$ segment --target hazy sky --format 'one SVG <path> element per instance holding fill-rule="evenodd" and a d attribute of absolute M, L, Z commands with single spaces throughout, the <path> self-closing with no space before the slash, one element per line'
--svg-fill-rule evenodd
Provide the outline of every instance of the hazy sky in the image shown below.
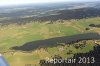
<path fill-rule="evenodd" d="M 100 1 L 98 0 L 0 0 L 0 5 L 15 5 L 19 4 L 17 5 L 22 4 L 35 3 L 47 3 L 51 2 L 49 3 L 56 2 L 62 2 L 67 1 L 65 2 L 72 1 L 77 1 L 75 2 L 82 1 Z"/>

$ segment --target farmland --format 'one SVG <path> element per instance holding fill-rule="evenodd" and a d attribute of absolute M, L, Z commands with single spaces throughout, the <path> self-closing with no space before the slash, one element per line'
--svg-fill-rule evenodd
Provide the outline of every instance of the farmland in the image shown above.
<path fill-rule="evenodd" d="M 31 21 L 30 23 L 18 25 L 19 24 L 14 24 L 4 25 L 0 25 L 0 52 L 4 54 L 4 56 L 10 64 L 10 66 L 24 66 L 28 64 L 32 64 L 33 66 L 35 65 L 39 66 L 39 60 L 44 59 L 46 57 L 50 57 L 50 58 L 55 55 L 59 55 L 63 57 L 63 58 L 68 57 L 72 57 L 74 54 L 79 53 L 85 53 L 91 51 L 95 45 L 93 40 L 86 41 L 86 43 L 85 47 L 80 48 L 76 49 L 74 45 L 81 44 L 83 44 L 83 42 L 74 43 L 70 45 L 69 44 L 62 47 L 61 45 L 56 46 L 52 47 L 47 46 L 49 47 L 43 48 L 41 47 L 36 49 L 29 52 L 25 51 L 20 51 L 14 50 L 16 51 L 12 52 L 13 50 L 10 48 L 17 46 L 22 46 L 27 43 L 29 42 L 43 40 L 55 38 L 60 37 L 67 36 L 71 36 L 79 34 L 92 33 L 96 33 L 100 34 L 100 28 L 95 27 L 91 27 L 88 25 L 93 24 L 100 24 L 100 17 L 96 17 L 94 18 L 80 19 L 64 20 L 55 21 L 54 23 L 51 23 L 51 21 L 45 21 L 40 23 L 39 21 L 35 22 L 37 21 Z M 70 54 L 66 54 L 70 51 L 72 51 L 72 53 Z M 89 30 L 86 30 L 86 28 L 89 28 Z M 62 21 L 64 22 L 61 22 Z"/>

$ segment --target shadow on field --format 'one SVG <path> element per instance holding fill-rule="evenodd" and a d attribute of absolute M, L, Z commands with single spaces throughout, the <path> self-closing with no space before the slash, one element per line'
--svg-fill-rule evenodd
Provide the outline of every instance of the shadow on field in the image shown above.
<path fill-rule="evenodd" d="M 78 42 L 84 40 L 96 40 L 100 39 L 100 35 L 96 33 L 87 33 L 83 34 L 80 34 L 71 36 L 67 36 L 52 38 L 43 40 L 39 40 L 26 43 L 24 45 L 20 46 L 16 46 L 11 48 L 13 50 L 27 51 L 31 51 L 42 47 L 46 48 L 44 47 L 52 47 L 64 44 L 72 44 L 76 42 Z"/>

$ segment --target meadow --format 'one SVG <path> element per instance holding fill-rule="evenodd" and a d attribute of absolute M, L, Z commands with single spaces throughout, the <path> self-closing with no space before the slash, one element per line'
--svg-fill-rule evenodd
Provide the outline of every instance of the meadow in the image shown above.
<path fill-rule="evenodd" d="M 61 46 L 46 48 L 47 49 L 43 48 L 40 48 L 35 50 L 31 52 L 27 52 L 17 51 L 13 52 L 13 53 L 9 51 L 13 51 L 9 48 L 16 46 L 21 46 L 28 42 L 39 40 L 43 40 L 56 37 L 66 36 L 70 36 L 78 34 L 82 34 L 86 33 L 95 32 L 99 34 L 100 34 L 100 28 L 90 27 L 88 26 L 91 24 L 100 24 L 100 17 L 97 17 L 93 18 L 87 18 L 81 19 L 63 20 L 63 22 L 60 22 L 60 20 L 56 21 L 52 23 L 49 23 L 52 21 L 48 21 L 42 22 L 41 23 L 37 21 L 31 21 L 30 23 L 18 25 L 18 24 L 0 25 L 0 52 L 4 54 L 4 56 L 10 64 L 10 66 L 25 66 L 25 65 L 27 66 L 27 64 L 31 64 L 31 66 L 39 66 L 39 60 L 41 59 L 45 59 L 46 57 L 50 57 L 50 58 L 55 55 L 59 55 L 63 57 L 63 58 L 67 57 L 71 57 L 76 53 L 82 53 L 80 52 L 85 53 L 91 51 L 95 45 L 93 41 L 91 40 L 86 42 L 88 43 L 84 46 L 86 47 L 79 48 L 77 49 L 73 46 L 79 44 L 84 44 L 81 42 L 70 45 Z M 66 54 L 70 51 L 72 51 L 72 53 L 68 54 Z M 89 30 L 86 30 L 86 28 L 89 28 Z"/>

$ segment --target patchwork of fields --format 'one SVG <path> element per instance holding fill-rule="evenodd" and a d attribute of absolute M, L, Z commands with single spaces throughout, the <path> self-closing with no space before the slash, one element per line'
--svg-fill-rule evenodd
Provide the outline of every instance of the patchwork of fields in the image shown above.
<path fill-rule="evenodd" d="M 67 57 L 72 57 L 74 54 L 79 53 L 85 53 L 91 51 L 95 45 L 93 40 L 86 41 L 86 45 L 84 47 L 76 49 L 74 45 L 83 44 L 83 42 L 74 43 L 70 45 L 69 44 L 67 45 L 62 46 L 60 45 L 56 47 L 52 47 L 44 48 L 41 47 L 36 49 L 36 50 L 28 52 L 22 51 L 16 51 L 12 52 L 11 48 L 15 46 L 21 46 L 28 42 L 40 40 L 44 40 L 52 38 L 66 36 L 70 36 L 79 34 L 90 33 L 96 33 L 100 34 L 100 28 L 92 27 L 88 26 L 91 24 L 100 24 L 100 17 L 95 17 L 95 18 L 79 19 L 81 20 L 75 19 L 77 20 L 72 19 L 74 20 L 59 20 L 52 23 L 49 23 L 52 21 L 38 22 L 34 22 L 34 21 L 29 23 L 20 25 L 16 24 L 2 25 L 0 25 L 0 51 L 5 57 L 10 64 L 10 66 L 24 66 L 28 64 L 31 64 L 33 66 L 39 66 L 39 60 L 43 59 L 47 57 L 51 57 L 50 58 L 55 55 L 59 55 L 64 58 Z M 70 51 L 72 51 L 72 53 L 68 54 L 66 54 Z M 87 27 L 88 29 L 88 30 L 86 29 Z"/>

